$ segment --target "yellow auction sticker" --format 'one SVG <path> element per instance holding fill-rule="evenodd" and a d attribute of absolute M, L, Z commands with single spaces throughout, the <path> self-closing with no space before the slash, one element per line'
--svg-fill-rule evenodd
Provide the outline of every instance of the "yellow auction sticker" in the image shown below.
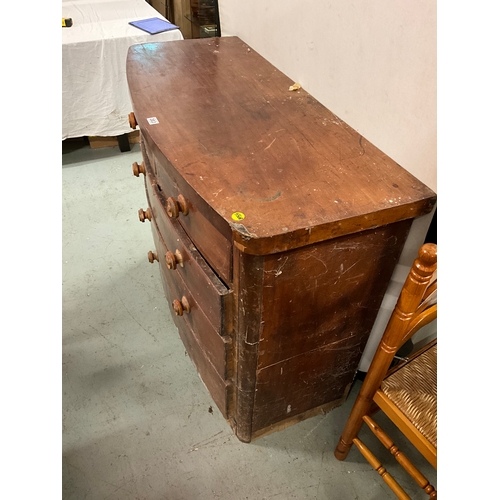
<path fill-rule="evenodd" d="M 239 212 L 234 212 L 231 217 L 232 217 L 232 219 L 236 221 L 240 221 L 244 219 L 245 217 L 245 215 L 243 213 Z"/>

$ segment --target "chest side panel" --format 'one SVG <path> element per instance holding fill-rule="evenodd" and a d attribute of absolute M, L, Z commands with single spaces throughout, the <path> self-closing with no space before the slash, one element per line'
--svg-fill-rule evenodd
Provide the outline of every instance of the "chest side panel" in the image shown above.
<path fill-rule="evenodd" d="M 253 426 L 253 431 L 335 400 L 342 400 L 345 391 L 352 381 L 362 353 L 376 317 L 387 286 L 404 244 L 411 222 L 402 222 L 277 255 L 267 256 L 264 268 L 262 311 L 263 324 L 259 341 Z"/>

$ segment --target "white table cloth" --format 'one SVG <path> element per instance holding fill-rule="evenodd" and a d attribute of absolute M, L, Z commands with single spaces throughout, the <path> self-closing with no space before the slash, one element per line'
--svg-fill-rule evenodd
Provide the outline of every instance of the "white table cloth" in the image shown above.
<path fill-rule="evenodd" d="M 132 110 L 126 77 L 126 58 L 128 49 L 131 45 L 151 42 L 180 40 L 184 38 L 179 29 L 152 35 L 128 24 L 129 22 L 154 17 L 165 18 L 143 0 L 62 0 L 62 18 L 72 18 L 74 26 L 62 29 L 62 139 L 85 136 L 114 136 L 132 132 L 128 123 L 128 115 Z"/>

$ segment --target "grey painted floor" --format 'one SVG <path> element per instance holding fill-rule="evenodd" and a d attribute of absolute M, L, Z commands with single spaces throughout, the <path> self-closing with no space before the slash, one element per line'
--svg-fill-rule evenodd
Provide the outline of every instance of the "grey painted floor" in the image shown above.
<path fill-rule="evenodd" d="M 333 451 L 361 383 L 357 381 L 347 402 L 339 408 L 248 444 L 241 443 L 217 410 L 188 357 L 171 319 L 156 266 L 147 261 L 147 252 L 154 247 L 149 223 L 140 224 L 136 210 L 147 207 L 143 179 L 132 176 L 131 163 L 140 159 L 140 148 L 135 144 L 131 152 L 121 153 L 117 147 L 93 150 L 86 146 L 65 149 L 63 144 L 63 268 L 63 463 L 62 474 L 63 498 L 69 500 L 167 500 L 230 499 L 239 500 L 340 499 L 379 500 L 395 498 L 377 474 L 354 448 L 344 463 L 335 459 Z M 388 469 L 414 498 L 428 498 L 365 428 L 361 435 Z M 410 449 L 409 454 L 436 486 L 436 471 Z M 406 451 L 402 438 L 398 443 Z"/>

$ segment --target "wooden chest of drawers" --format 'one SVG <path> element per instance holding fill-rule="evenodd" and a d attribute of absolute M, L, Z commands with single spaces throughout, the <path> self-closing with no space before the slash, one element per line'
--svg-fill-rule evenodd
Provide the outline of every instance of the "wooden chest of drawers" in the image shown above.
<path fill-rule="evenodd" d="M 157 264 L 181 339 L 212 397 L 240 440 L 245 442 L 341 404 L 345 400 L 369 334 L 413 219 L 431 211 L 436 201 L 435 194 L 303 90 L 289 91 L 293 82 L 236 37 L 132 45 L 127 57 L 127 78 L 133 105 L 132 124 L 140 126 L 143 163 L 134 165 L 134 174 L 144 175 L 149 207 L 139 211 L 140 220 L 150 219 L 156 249 L 148 255 Z"/>

